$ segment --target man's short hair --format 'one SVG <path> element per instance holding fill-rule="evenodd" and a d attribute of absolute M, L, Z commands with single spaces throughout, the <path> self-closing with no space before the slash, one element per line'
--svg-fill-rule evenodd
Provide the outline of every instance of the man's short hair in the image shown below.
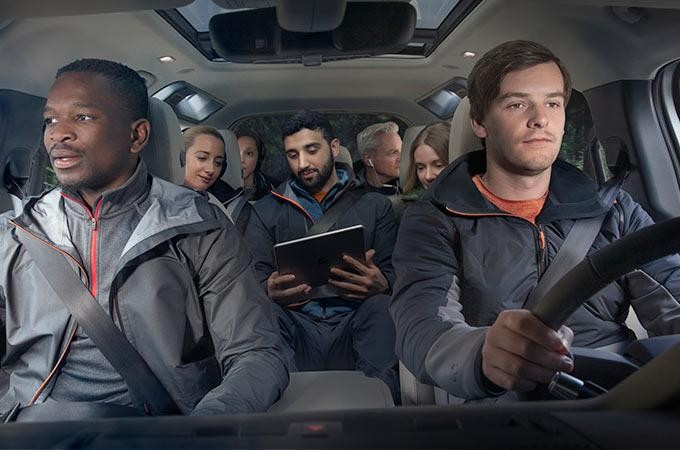
<path fill-rule="evenodd" d="M 327 142 L 330 146 L 331 141 L 337 137 L 328 119 L 323 115 L 313 111 L 306 110 L 297 113 L 289 117 L 283 124 L 281 130 L 282 136 L 282 140 L 298 132 L 303 129 L 307 129 L 315 131 L 320 131 Z"/>
<path fill-rule="evenodd" d="M 468 94 L 470 102 L 470 116 L 478 122 L 483 120 L 491 105 L 499 94 L 502 81 L 507 74 L 511 72 L 528 68 L 540 64 L 552 62 L 556 64 L 563 76 L 564 86 L 565 104 L 569 102 L 572 86 L 571 78 L 566 68 L 557 56 L 544 46 L 535 42 L 522 40 L 516 40 L 503 43 L 485 53 L 472 69 L 468 79 Z"/>
<path fill-rule="evenodd" d="M 377 123 L 364 128 L 357 136 L 357 149 L 359 154 L 369 153 L 372 154 L 380 144 L 376 136 L 381 133 L 386 133 L 384 134 L 392 133 L 396 134 L 399 130 L 399 126 L 395 122 L 390 121 L 382 123 Z"/>
<path fill-rule="evenodd" d="M 56 74 L 56 79 L 60 78 L 63 74 L 71 72 L 87 72 L 100 74 L 109 79 L 113 93 L 119 98 L 129 114 L 132 121 L 140 119 L 148 119 L 149 113 L 149 105 L 147 88 L 144 79 L 134 70 L 120 63 L 106 60 L 86 58 L 74 61 L 60 68 Z"/>

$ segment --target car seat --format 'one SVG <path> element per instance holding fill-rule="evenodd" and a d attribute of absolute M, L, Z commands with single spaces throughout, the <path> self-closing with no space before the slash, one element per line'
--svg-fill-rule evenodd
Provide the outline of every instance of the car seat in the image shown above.
<path fill-rule="evenodd" d="M 45 102 L 44 98 L 12 90 L 2 89 L 0 93 L 0 173 L 2 177 L 2 184 L 0 188 L 0 212 L 19 208 L 25 192 L 27 183 L 31 174 L 33 157 L 41 147 L 42 133 L 42 112 Z"/>
<path fill-rule="evenodd" d="M 348 170 L 351 172 L 352 176 L 354 175 L 352 156 L 348 149 L 344 146 L 340 145 L 338 158 L 337 156 L 336 161 L 346 165 Z"/>
<path fill-rule="evenodd" d="M 452 162 L 466 153 L 483 148 L 482 142 L 474 133 L 470 125 L 469 113 L 470 109 L 469 99 L 465 96 L 459 103 L 451 120 L 451 129 L 449 141 L 449 161 Z M 427 384 L 421 383 L 400 361 L 399 366 L 399 371 L 401 387 L 401 399 L 403 405 L 427 405 L 436 403 L 436 398 L 445 398 L 444 391 Z M 405 158 L 402 157 L 402 170 L 403 170 Z M 438 394 L 437 395 L 437 391 L 442 391 Z M 406 134 L 404 140 L 406 143 Z"/>
<path fill-rule="evenodd" d="M 141 153 L 141 157 L 145 162 L 150 173 L 173 183 L 181 185 L 184 179 L 184 171 L 179 162 L 180 154 L 183 150 L 183 143 L 181 133 L 181 127 L 178 119 L 170 105 L 158 99 L 151 97 L 149 101 L 149 118 L 151 125 L 151 133 L 148 143 Z"/>
<path fill-rule="evenodd" d="M 237 138 L 234 132 L 225 128 L 224 130 L 219 130 L 225 142 L 225 161 L 227 165 L 226 170 L 221 179 L 228 184 L 234 189 L 238 189 L 243 187 L 243 177 L 241 160 L 240 155 L 240 151 Z"/>
<path fill-rule="evenodd" d="M 411 147 L 415 139 L 418 135 L 427 125 L 416 125 L 418 126 L 413 126 L 406 129 L 402 141 L 402 149 L 400 158 L 400 185 L 405 186 L 408 176 L 408 172 L 412 161 L 411 154 Z"/>
<path fill-rule="evenodd" d="M 455 111 L 451 121 L 451 126 L 449 142 L 449 162 L 451 163 L 466 153 L 484 148 L 482 140 L 475 135 L 470 124 L 470 105 L 468 97 L 463 97 L 460 101 Z"/>

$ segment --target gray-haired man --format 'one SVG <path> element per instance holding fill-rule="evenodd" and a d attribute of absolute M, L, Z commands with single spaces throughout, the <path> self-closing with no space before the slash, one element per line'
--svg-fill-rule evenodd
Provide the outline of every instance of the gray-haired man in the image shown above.
<path fill-rule="evenodd" d="M 398 181 L 400 173 L 400 159 L 402 140 L 398 133 L 399 127 L 395 122 L 385 122 L 371 125 L 362 130 L 357 136 L 357 145 L 358 151 L 361 156 L 361 161 L 355 169 L 358 178 L 364 179 L 367 185 L 379 192 L 390 195 L 399 193 Z"/>

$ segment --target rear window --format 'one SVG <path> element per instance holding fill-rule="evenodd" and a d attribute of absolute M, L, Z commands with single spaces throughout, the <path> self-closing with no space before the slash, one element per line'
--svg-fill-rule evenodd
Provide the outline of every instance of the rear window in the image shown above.
<path fill-rule="evenodd" d="M 278 115 L 255 116 L 246 118 L 236 123 L 231 129 L 248 129 L 260 134 L 264 144 L 266 156 L 262 166 L 262 171 L 272 179 L 279 181 L 286 179 L 289 175 L 289 169 L 283 150 L 280 127 L 290 114 L 276 114 Z M 353 161 L 359 160 L 360 156 L 357 152 L 356 143 L 356 135 L 367 126 L 380 122 L 392 121 L 399 125 L 399 134 L 403 137 L 403 132 L 409 125 L 402 119 L 393 115 L 385 113 L 372 114 L 368 113 L 324 113 L 330 122 L 342 146 L 346 147 L 352 156 Z"/>

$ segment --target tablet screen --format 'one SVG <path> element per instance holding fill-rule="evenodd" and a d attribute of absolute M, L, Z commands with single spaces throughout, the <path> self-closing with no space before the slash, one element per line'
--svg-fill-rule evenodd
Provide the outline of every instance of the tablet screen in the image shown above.
<path fill-rule="evenodd" d="M 320 234 L 280 243 L 274 246 L 274 253 L 278 271 L 280 275 L 289 274 L 294 274 L 296 278 L 293 284 L 297 285 L 306 283 L 313 287 L 327 284 L 330 274 L 330 267 L 348 268 L 347 264 L 342 260 L 343 255 L 348 255 L 365 263 L 364 228 L 361 224 L 351 227 L 335 230 Z"/>

